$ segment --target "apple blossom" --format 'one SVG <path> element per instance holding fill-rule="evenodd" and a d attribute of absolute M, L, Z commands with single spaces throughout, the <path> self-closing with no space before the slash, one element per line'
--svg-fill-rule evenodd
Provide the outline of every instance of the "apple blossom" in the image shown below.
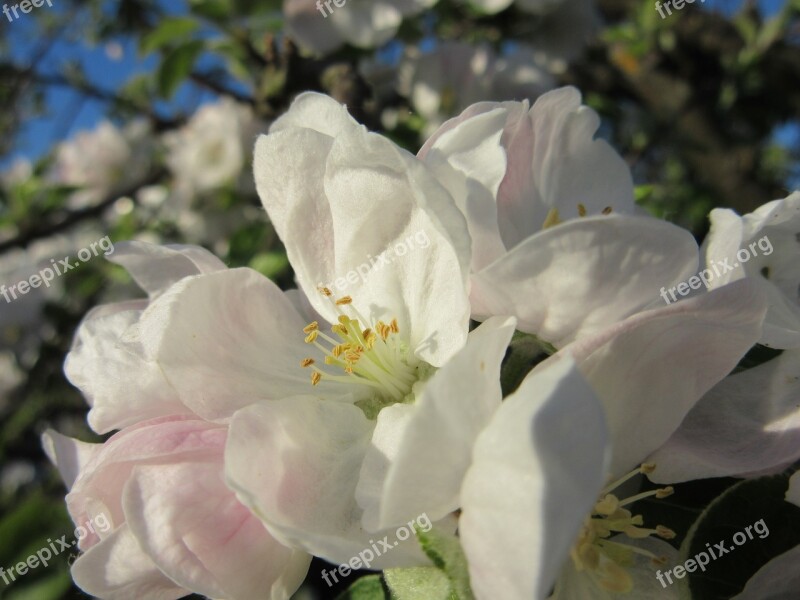
<path fill-rule="evenodd" d="M 52 462 L 57 465 L 70 491 L 66 498 L 70 516 L 78 526 L 104 521 L 110 525 L 105 530 L 95 527 L 78 543 L 82 553 L 72 565 L 72 576 L 81 589 L 96 597 L 119 600 L 144 598 L 168 600 L 196 593 L 219 599 L 288 598 L 302 583 L 311 558 L 304 553 L 287 548 L 271 537 L 261 522 L 236 500 L 234 493 L 224 485 L 223 456 L 227 428 L 190 417 L 175 416 L 146 421 L 122 430 L 103 444 L 87 444 L 47 431 L 42 440 Z"/>
<path fill-rule="evenodd" d="M 764 333 L 760 343 L 775 348 L 800 348 L 800 299 L 798 292 L 800 273 L 798 258 L 798 237 L 800 230 L 800 192 L 794 192 L 786 198 L 769 202 L 751 213 L 741 217 L 729 209 L 713 209 L 710 215 L 711 230 L 704 244 L 706 268 L 717 269 L 720 275 L 710 280 L 712 289 L 747 276 L 757 282 L 768 296 L 769 310 L 764 326 Z"/>
<path fill-rule="evenodd" d="M 405 17 L 412 16 L 434 5 L 439 0 L 346 0 L 346 4 L 338 0 L 334 6 L 330 0 L 321 2 L 317 0 L 284 0 L 283 12 L 287 21 L 287 31 L 299 45 L 309 51 L 319 54 L 326 54 L 347 43 L 360 48 L 370 48 L 380 46 L 387 42 L 394 36 Z"/>
<path fill-rule="evenodd" d="M 559 348 L 584 335 L 588 335 L 654 304 L 664 283 L 681 281 L 697 272 L 698 249 L 690 233 L 666 222 L 636 215 L 631 174 L 624 162 L 605 141 L 592 138 L 600 123 L 596 113 L 581 104 L 580 95 L 574 88 L 564 88 L 542 95 L 530 109 L 527 102 L 478 103 L 443 125 L 425 144 L 417 155 L 435 172 L 452 193 L 466 217 L 473 243 L 471 262 L 471 298 L 473 318 L 480 319 L 499 314 L 515 315 L 520 330 L 533 334 Z M 505 154 L 496 146 L 498 138 Z"/>
<path fill-rule="evenodd" d="M 673 488 L 650 489 L 628 497 L 617 496 L 616 489 L 637 474 L 650 473 L 657 467 L 644 460 L 668 439 L 700 396 L 730 371 L 758 337 L 766 306 L 754 286 L 745 281 L 681 303 L 639 313 L 598 333 L 579 339 L 536 367 L 513 394 L 503 402 L 477 440 L 461 493 L 462 514 L 459 529 L 476 597 L 481 600 L 497 597 L 515 599 L 546 598 L 555 584 L 554 598 L 612 598 L 633 591 L 636 598 L 677 597 L 677 588 L 665 592 L 654 576 L 656 565 L 677 554 L 669 545 L 655 538 L 671 539 L 675 532 L 660 524 L 647 524 L 628 507 L 647 497 L 664 498 Z M 569 394 L 543 393 L 549 375 L 551 387 L 569 386 Z"/>

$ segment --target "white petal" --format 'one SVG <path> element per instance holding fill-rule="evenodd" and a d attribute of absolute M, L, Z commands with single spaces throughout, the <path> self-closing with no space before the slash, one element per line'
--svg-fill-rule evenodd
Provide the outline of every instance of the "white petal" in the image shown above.
<path fill-rule="evenodd" d="M 91 406 L 88 417 L 89 424 L 95 431 L 102 434 L 150 419 L 169 415 L 190 414 L 190 410 L 184 405 L 155 362 L 148 360 L 140 340 L 137 325 L 146 306 L 146 300 L 99 306 L 88 313 L 79 327 L 63 368 L 70 382 L 81 390 Z"/>
<path fill-rule="evenodd" d="M 790 502 L 800 507 L 800 471 L 798 471 L 790 478 L 789 487 L 785 496 L 786 501 Z"/>
<path fill-rule="evenodd" d="M 80 472 L 96 453 L 101 445 L 85 443 L 62 435 L 49 428 L 42 436 L 42 446 L 48 458 L 57 468 L 68 490 L 72 487 Z"/>
<path fill-rule="evenodd" d="M 422 150 L 419 155 L 449 190 L 460 210 L 465 214 L 473 243 L 472 269 L 477 271 L 505 253 L 497 221 L 497 205 L 495 199 L 500 185 L 506 173 L 506 157 L 500 141 L 506 121 L 508 109 L 499 106 L 495 109 L 461 121 L 454 127 L 438 134 L 433 142 Z"/>
<path fill-rule="evenodd" d="M 303 343 L 305 323 L 280 289 L 271 281 L 252 270 L 243 268 L 187 279 L 176 285 L 150 306 L 142 318 L 141 333 L 148 355 L 157 362 L 184 402 L 198 415 L 211 420 L 226 420 L 237 410 L 258 400 L 290 396 L 311 389 L 309 373 L 299 365 L 308 354 L 308 346 Z M 348 392 L 346 386 L 324 381 L 316 388 L 321 394 L 338 395 Z"/>
<path fill-rule="evenodd" d="M 466 346 L 428 380 L 412 404 L 397 404 L 381 411 L 361 472 L 355 498 L 365 510 L 363 522 L 368 531 L 400 525 L 423 513 L 433 520 L 438 520 L 458 508 L 461 483 L 471 460 L 471 452 L 475 440 L 501 402 L 500 366 L 514 330 L 515 319 L 494 318 L 488 321 L 470 334 Z"/>
<path fill-rule="evenodd" d="M 349 113 L 346 107 L 329 96 L 313 92 L 305 92 L 296 97 L 289 110 L 274 121 L 269 130 L 272 133 L 292 128 L 309 129 L 333 138 L 351 129 L 362 128 Z M 260 169 L 256 167 L 256 175 L 260 174 Z M 269 184 L 265 180 L 264 184 Z"/>
<path fill-rule="evenodd" d="M 237 412 L 231 423 L 225 458 L 227 482 L 236 492 L 239 499 L 264 521 L 271 533 L 288 544 L 335 563 L 345 563 L 386 532 L 369 533 L 360 526 L 361 513 L 354 496 L 360 467 L 374 426 L 356 406 L 326 401 L 311 397 L 295 397 L 257 404 Z M 423 563 L 414 538 L 375 560 L 373 567 L 377 569 Z"/>
<path fill-rule="evenodd" d="M 116 243 L 113 254 L 109 255 L 109 260 L 123 266 L 130 274 L 141 288 L 152 298 L 159 296 L 171 285 L 188 276 L 214 272 L 226 269 L 225 264 L 215 256 L 202 247 L 187 245 L 174 245 L 160 246 L 142 242 L 133 241 Z"/>
<path fill-rule="evenodd" d="M 556 361 L 525 378 L 518 390 L 504 401 L 488 426 L 478 438 L 474 451 L 473 460 L 462 489 L 462 513 L 459 526 L 462 543 L 468 560 L 472 587 L 478 600 L 543 598 L 549 593 L 582 525 L 603 485 L 606 459 L 606 430 L 601 407 L 592 391 L 570 361 Z"/>
<path fill-rule="evenodd" d="M 611 472 L 619 476 L 633 468 L 664 443 L 678 427 L 687 413 L 704 394 L 729 373 L 759 338 L 766 303 L 754 285 L 747 281 L 740 281 L 709 293 L 658 309 L 638 314 L 594 336 L 580 340 L 561 352 L 571 354 L 603 402 L 612 438 L 613 457 Z"/>
<path fill-rule="evenodd" d="M 697 272 L 698 248 L 690 233 L 669 223 L 650 218 L 601 216 L 574 220 L 541 232 L 527 239 L 493 264 L 473 275 L 471 295 L 474 318 L 482 319 L 492 315 L 515 315 L 519 320 L 518 329 L 534 334 L 559 348 L 579 338 L 596 333 L 650 305 L 663 304 L 659 290 L 685 279 Z"/>
<path fill-rule="evenodd" d="M 800 593 L 800 555 L 800 545 L 774 558 L 756 572 L 750 579 L 741 593 L 730 600 L 789 600 L 797 598 Z"/>
<path fill-rule="evenodd" d="M 318 54 L 327 54 L 342 45 L 344 41 L 339 31 L 318 11 L 315 0 L 284 0 L 283 7 L 283 13 L 286 20 L 286 29 L 289 36 L 301 46 Z"/>
<path fill-rule="evenodd" d="M 800 350 L 786 351 L 777 358 L 744 372 L 729 376 L 708 392 L 689 413 L 671 438 L 647 460 L 658 465 L 650 477 L 653 481 L 673 483 L 701 478 L 732 476 L 750 473 L 780 470 L 800 458 L 800 407 L 796 404 L 800 393 Z"/>
<path fill-rule="evenodd" d="M 402 15 L 392 2 L 377 0 L 349 0 L 347 10 L 334 10 L 329 17 L 341 36 L 354 46 L 362 48 L 371 48 L 383 45 L 393 37 L 402 21 Z"/>
<path fill-rule="evenodd" d="M 250 600 L 257 597 L 288 598 L 302 582 L 306 571 L 299 572 L 292 563 L 297 562 L 308 567 L 310 556 L 290 550 L 272 538 L 258 519 L 236 500 L 234 493 L 226 487 L 223 477 L 223 462 L 221 454 L 218 459 L 166 465 L 137 466 L 126 486 L 123 501 L 128 525 L 142 547 L 165 573 L 185 588 L 210 597 L 223 597 L 229 600 Z M 288 569 L 296 576 L 284 594 L 266 594 Z"/>
<path fill-rule="evenodd" d="M 112 533 L 105 539 L 80 556 L 72 566 L 71 571 L 75 583 L 87 593 L 93 596 L 109 600 L 172 600 L 189 595 L 190 591 L 182 588 L 165 576 L 142 550 L 126 524 Z"/>

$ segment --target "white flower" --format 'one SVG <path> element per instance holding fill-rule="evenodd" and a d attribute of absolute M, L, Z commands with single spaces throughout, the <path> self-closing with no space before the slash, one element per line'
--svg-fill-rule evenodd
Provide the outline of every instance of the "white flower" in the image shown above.
<path fill-rule="evenodd" d="M 753 285 L 742 282 L 668 307 L 639 313 L 597 334 L 579 340 L 536 367 L 515 392 L 503 402 L 477 440 L 461 493 L 462 514 L 458 527 L 469 564 L 472 585 L 478 600 L 497 598 L 526 600 L 546 598 L 555 585 L 554 598 L 573 599 L 652 598 L 669 597 L 654 575 L 665 557 L 675 557 L 675 549 L 654 537 L 669 539 L 675 534 L 665 524 L 645 523 L 636 514 L 635 502 L 646 497 L 667 497 L 672 488 L 648 489 L 633 496 L 620 496 L 617 488 L 632 477 L 655 468 L 643 461 L 672 435 L 699 397 L 732 369 L 758 336 L 766 305 Z M 563 385 L 562 394 L 549 391 Z"/>
<path fill-rule="evenodd" d="M 475 46 L 461 42 L 442 42 L 431 52 L 420 53 L 417 49 L 410 49 L 400 69 L 398 91 L 409 98 L 414 109 L 427 120 L 427 134 L 432 133 L 445 119 L 460 112 L 473 103 L 498 97 L 522 98 L 535 98 L 555 86 L 555 82 L 545 70 L 536 64 L 527 48 L 521 46 L 500 57 L 488 46 Z"/>
<path fill-rule="evenodd" d="M 136 183 L 146 175 L 150 166 L 153 147 L 149 125 L 144 121 L 135 121 L 120 129 L 108 121 L 103 121 L 92 131 L 79 132 L 73 139 L 62 143 L 56 149 L 55 160 L 49 176 L 54 183 L 82 188 L 70 197 L 70 207 L 80 208 L 97 202 L 110 193 L 117 192 Z"/>
<path fill-rule="evenodd" d="M 669 223 L 635 215 L 632 179 L 626 164 L 604 140 L 593 139 L 600 122 L 593 110 L 581 105 L 579 93 L 573 88 L 564 88 L 542 95 L 530 109 L 526 102 L 480 103 L 469 107 L 458 117 L 445 123 L 425 144 L 417 155 L 430 166 L 452 193 L 466 217 L 473 242 L 471 265 L 471 298 L 473 317 L 479 320 L 494 315 L 513 315 L 519 320 L 518 327 L 560 348 L 576 339 L 597 331 L 660 302 L 659 290 L 665 285 L 684 280 L 698 271 L 698 248 L 690 233 Z"/>
<path fill-rule="evenodd" d="M 442 520 L 458 507 L 458 491 L 474 437 L 500 401 L 499 366 L 514 328 L 513 320 L 494 318 L 469 334 L 469 305 L 466 288 L 469 241 L 466 225 L 452 199 L 419 159 L 357 125 L 338 102 L 315 94 L 304 94 L 256 145 L 256 185 L 316 317 L 303 317 L 303 303 L 290 299 L 268 280 L 245 268 L 186 278 L 154 301 L 141 317 L 139 331 L 147 357 L 158 365 L 185 405 L 204 418 L 231 423 L 226 462 L 229 483 L 278 538 L 334 561 L 344 561 L 367 546 L 373 537 L 426 512 L 432 520 Z M 425 560 L 413 540 L 380 557 L 373 567 L 419 564 Z M 382 251 L 422 232 L 430 242 L 423 252 L 396 253 L 386 265 Z M 347 295 L 318 288 L 320 283 L 348 281 Z M 355 280 L 356 268 L 365 276 Z"/>
<path fill-rule="evenodd" d="M 347 43 L 360 48 L 371 48 L 383 45 L 394 36 L 403 19 L 416 14 L 434 5 L 439 0 L 345 0 L 337 0 L 338 4 L 327 3 L 316 0 L 284 0 L 283 12 L 287 21 L 287 32 L 301 46 L 307 50 L 319 54 L 326 54 Z"/>
<path fill-rule="evenodd" d="M 707 269 L 714 271 L 714 276 L 711 280 L 712 289 L 745 277 L 755 280 L 766 293 L 769 301 L 769 310 L 760 343 L 775 348 L 800 348 L 800 239 L 800 192 L 796 192 L 783 199 L 769 202 L 751 213 L 741 217 L 729 209 L 714 209 L 710 214 L 711 230 L 704 244 Z"/>
<path fill-rule="evenodd" d="M 190 195 L 210 190 L 235 182 L 248 163 L 250 150 L 259 126 L 249 108 L 230 99 L 225 98 L 214 103 L 207 104 L 198 109 L 189 122 L 179 130 L 165 134 L 163 139 L 167 150 L 167 164 L 175 177 L 178 191 Z"/>

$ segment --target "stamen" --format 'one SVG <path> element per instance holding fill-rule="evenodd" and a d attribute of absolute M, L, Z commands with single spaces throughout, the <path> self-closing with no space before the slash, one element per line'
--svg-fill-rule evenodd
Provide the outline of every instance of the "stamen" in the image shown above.
<path fill-rule="evenodd" d="M 542 230 L 552 227 L 561 223 L 558 209 L 554 207 L 550 209 L 542 225 Z"/>
<path fill-rule="evenodd" d="M 585 206 L 581 203 L 580 202 L 577 206 L 578 210 L 578 213 L 580 217 L 585 217 L 587 213 L 587 210 Z"/>
<path fill-rule="evenodd" d="M 612 207 L 608 206 L 602 210 L 602 214 L 604 215 L 608 215 L 612 213 Z"/>
<path fill-rule="evenodd" d="M 336 300 L 336 305 L 340 306 L 352 304 L 352 297 L 348 296 L 346 296 Z"/>
<path fill-rule="evenodd" d="M 333 295 L 332 291 L 328 288 L 323 286 L 319 287 L 318 286 L 318 291 L 323 295 L 327 297 L 329 297 Z"/>
<path fill-rule="evenodd" d="M 319 324 L 317 321 L 313 321 L 307 325 L 303 328 L 303 332 L 307 334 L 313 331 L 315 331 L 319 329 Z"/>
<path fill-rule="evenodd" d="M 322 374 L 318 371 L 314 371 L 311 376 L 311 381 L 313 386 L 314 386 L 318 385 L 322 378 Z"/>
<path fill-rule="evenodd" d="M 302 360 L 301 365 L 301 366 L 305 368 L 315 364 L 315 360 L 312 358 L 306 358 Z"/>

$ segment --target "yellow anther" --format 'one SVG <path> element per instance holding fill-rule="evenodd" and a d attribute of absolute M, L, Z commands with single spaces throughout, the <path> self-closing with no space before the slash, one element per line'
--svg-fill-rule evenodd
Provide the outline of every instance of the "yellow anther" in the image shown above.
<path fill-rule="evenodd" d="M 604 515 L 613 515 L 619 506 L 619 502 L 618 498 L 614 496 L 609 494 L 596 504 L 594 509 L 596 513 Z"/>
<path fill-rule="evenodd" d="M 332 352 L 333 356 L 338 358 L 346 349 L 346 345 L 340 344 L 338 345 L 337 345 L 332 348 Z"/>
<path fill-rule="evenodd" d="M 341 336 L 342 337 L 346 337 L 348 334 L 347 328 L 344 325 L 336 323 L 338 324 L 333 325 L 331 329 L 333 333 L 334 333 Z"/>
<path fill-rule="evenodd" d="M 579 203 L 577 207 L 579 216 L 582 217 L 586 216 L 587 212 L 586 206 L 581 203 Z"/>
<path fill-rule="evenodd" d="M 345 315 L 340 315 L 338 318 L 339 323 L 346 326 L 347 325 L 351 322 L 351 319 Z"/>
<path fill-rule="evenodd" d="M 640 467 L 640 473 L 645 474 L 650 474 L 654 471 L 656 467 L 656 463 L 643 463 Z"/>
<path fill-rule="evenodd" d="M 542 225 L 542 229 L 546 229 L 557 225 L 562 222 L 560 218 L 558 209 L 554 207 L 549 210 L 549 211 Z"/>
<path fill-rule="evenodd" d="M 304 341 L 308 344 L 312 343 L 317 340 L 317 338 L 319 333 L 317 330 L 313 330 L 315 331 L 312 331 L 306 336 Z"/>
<path fill-rule="evenodd" d="M 301 361 L 301 366 L 305 368 L 315 364 L 315 360 L 312 358 L 306 358 Z"/>
<path fill-rule="evenodd" d="M 314 386 L 318 385 L 322 378 L 322 376 L 320 372 L 316 371 L 312 373 L 311 377 L 311 381 Z"/>
<path fill-rule="evenodd" d="M 399 333 L 399 326 L 396 318 L 393 318 L 390 325 L 392 333 Z"/>
<path fill-rule="evenodd" d="M 674 493 L 674 488 L 671 486 L 669 486 L 664 488 L 657 490 L 655 496 L 658 499 L 663 499 L 670 496 Z"/>
<path fill-rule="evenodd" d="M 352 297 L 348 296 L 345 296 L 335 301 L 336 305 L 340 306 L 344 305 L 348 305 L 352 303 Z"/>
<path fill-rule="evenodd" d="M 676 538 L 676 533 L 672 530 L 659 524 L 656 528 L 656 534 L 660 537 L 668 540 Z"/>
<path fill-rule="evenodd" d="M 318 288 L 318 291 L 323 295 L 327 297 L 328 297 L 332 296 L 332 292 L 329 288 L 322 286 Z"/>
<path fill-rule="evenodd" d="M 307 334 L 313 331 L 315 331 L 319 329 L 319 323 L 316 321 L 309 323 L 307 326 L 303 328 L 303 332 Z"/>

